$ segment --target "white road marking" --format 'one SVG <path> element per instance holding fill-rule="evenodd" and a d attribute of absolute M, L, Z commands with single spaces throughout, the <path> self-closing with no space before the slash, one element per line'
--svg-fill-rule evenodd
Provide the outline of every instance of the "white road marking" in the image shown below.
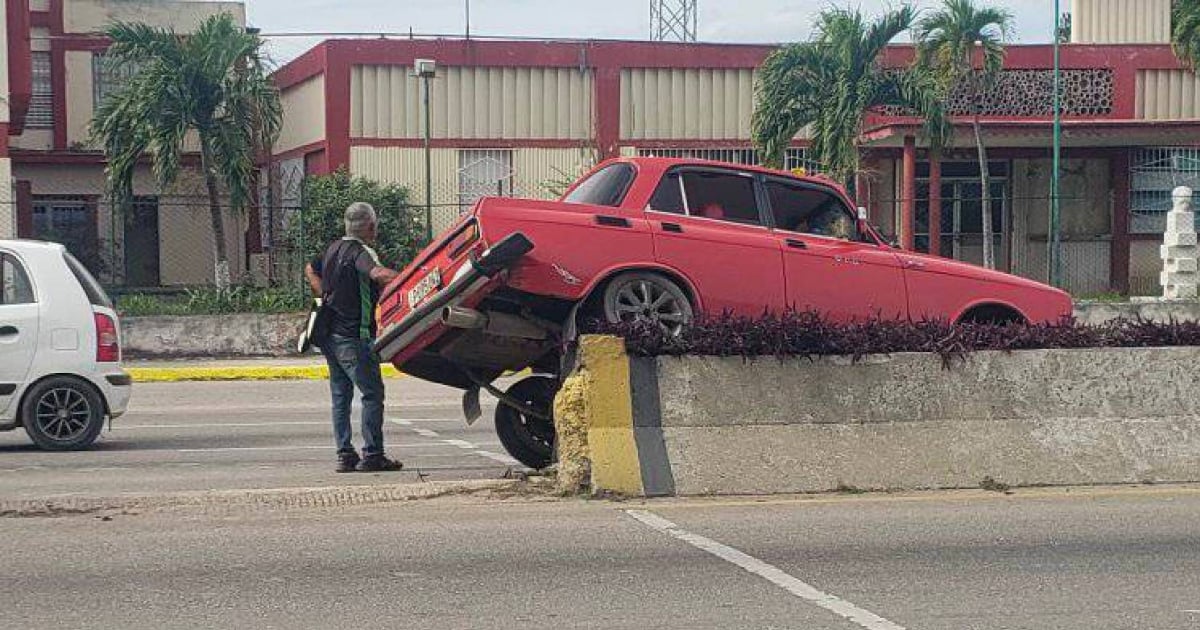
<path fill-rule="evenodd" d="M 510 456 L 481 448 L 485 444 L 479 444 L 459 439 L 440 439 L 442 443 L 465 450 L 470 451 L 474 454 L 509 466 L 523 466 L 520 462 Z M 419 435 L 429 438 L 439 438 L 441 434 L 432 430 L 413 426 L 414 422 L 424 422 L 428 420 L 410 420 L 398 418 L 389 418 L 390 422 L 407 427 Z"/>
<path fill-rule="evenodd" d="M 902 626 L 896 624 L 836 596 L 821 591 L 812 586 L 769 564 L 733 548 L 708 538 L 684 530 L 672 522 L 645 510 L 625 510 L 628 515 L 651 528 L 669 535 L 767 580 L 794 595 L 840 616 L 868 630 L 905 630 Z"/>

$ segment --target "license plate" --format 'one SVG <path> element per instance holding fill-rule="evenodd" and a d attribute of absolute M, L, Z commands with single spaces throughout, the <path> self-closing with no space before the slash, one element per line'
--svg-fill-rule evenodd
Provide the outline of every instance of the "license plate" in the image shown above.
<path fill-rule="evenodd" d="M 419 281 L 414 287 L 409 290 L 407 295 L 408 303 L 410 309 L 415 308 L 433 293 L 441 287 L 442 280 L 440 270 L 435 268 Z"/>

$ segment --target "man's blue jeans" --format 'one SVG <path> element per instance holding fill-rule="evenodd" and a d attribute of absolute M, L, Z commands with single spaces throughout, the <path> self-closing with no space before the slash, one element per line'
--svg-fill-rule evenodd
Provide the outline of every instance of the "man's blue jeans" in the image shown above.
<path fill-rule="evenodd" d="M 383 424 L 384 420 L 384 387 L 379 363 L 372 350 L 372 341 L 334 335 L 323 345 L 322 350 L 329 366 L 332 407 L 332 420 L 338 454 L 349 454 L 355 452 L 352 442 L 351 411 L 355 386 L 361 391 L 362 407 L 361 427 L 364 443 L 362 451 L 364 456 L 384 454 Z"/>

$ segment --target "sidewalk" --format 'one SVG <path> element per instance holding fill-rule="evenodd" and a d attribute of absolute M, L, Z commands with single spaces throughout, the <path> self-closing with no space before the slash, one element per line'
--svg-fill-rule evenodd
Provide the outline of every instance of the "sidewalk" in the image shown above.
<path fill-rule="evenodd" d="M 323 358 L 318 355 L 308 357 L 271 357 L 221 360 L 221 359 L 130 360 L 124 364 L 136 383 L 154 382 L 268 380 L 323 380 L 328 378 L 328 370 Z M 386 363 L 382 368 L 384 378 L 399 378 L 405 376 Z"/>

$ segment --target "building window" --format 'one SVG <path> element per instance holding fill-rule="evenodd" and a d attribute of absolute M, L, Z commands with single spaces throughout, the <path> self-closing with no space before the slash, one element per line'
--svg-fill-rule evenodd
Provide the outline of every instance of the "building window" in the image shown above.
<path fill-rule="evenodd" d="M 95 53 L 92 58 L 93 88 L 94 106 L 98 107 L 111 95 L 121 90 L 138 73 L 139 69 L 136 65 L 127 63 L 119 65 L 113 64 L 101 53 Z"/>
<path fill-rule="evenodd" d="M 49 52 L 33 52 L 31 58 L 32 82 L 32 91 L 30 104 L 26 119 L 26 128 L 33 129 L 50 129 L 54 127 L 53 92 L 51 74 L 51 57 Z"/>
<path fill-rule="evenodd" d="M 1166 215 L 1173 207 L 1172 193 L 1174 189 L 1184 185 L 1200 193 L 1200 149 L 1173 147 L 1143 148 L 1134 153 L 1131 169 L 1130 219 L 1130 232 L 1134 234 L 1161 234 L 1166 228 Z M 1200 203 L 1200 194 L 1195 200 Z"/>
<path fill-rule="evenodd" d="M 514 195 L 513 151 L 506 149 L 497 150 L 459 150 L 458 201 L 460 212 L 468 212 L 480 198 L 491 196 L 510 196 Z"/>
<path fill-rule="evenodd" d="M 33 196 L 32 215 L 33 238 L 62 244 L 94 273 L 99 274 L 104 271 L 97 240 L 96 213 L 96 204 L 92 198 L 81 196 Z"/>

